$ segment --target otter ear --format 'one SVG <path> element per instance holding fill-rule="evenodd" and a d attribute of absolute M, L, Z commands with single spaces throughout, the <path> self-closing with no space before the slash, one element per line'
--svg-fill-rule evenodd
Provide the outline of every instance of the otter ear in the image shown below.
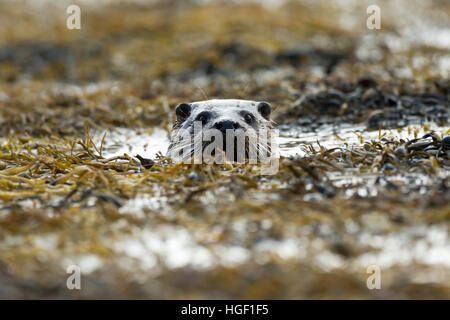
<path fill-rule="evenodd" d="M 258 111 L 262 116 L 263 117 L 268 120 L 270 119 L 270 115 L 272 108 L 270 104 L 266 102 L 261 102 L 257 105 L 257 109 Z"/>
<path fill-rule="evenodd" d="M 176 111 L 177 120 L 178 122 L 182 122 L 186 120 L 189 116 L 191 113 L 191 105 L 187 103 L 180 103 L 176 108 L 175 113 Z"/>

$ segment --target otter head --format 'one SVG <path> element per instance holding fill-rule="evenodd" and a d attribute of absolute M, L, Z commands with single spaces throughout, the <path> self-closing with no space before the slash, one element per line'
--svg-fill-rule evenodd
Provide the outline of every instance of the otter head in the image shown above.
<path fill-rule="evenodd" d="M 196 134 L 195 130 L 201 128 L 202 133 L 214 132 L 214 137 L 221 133 L 223 142 L 220 148 L 226 152 L 227 140 L 226 142 L 227 132 L 231 132 L 257 135 L 262 130 L 270 130 L 272 127 L 270 116 L 272 108 L 269 103 L 243 100 L 226 99 L 222 100 L 217 99 L 204 101 L 188 103 L 182 103 L 177 106 L 175 111 L 176 118 L 171 139 L 171 145 L 169 146 L 168 155 L 171 156 L 171 151 L 179 149 L 179 143 L 176 139 L 180 132 L 187 133 L 194 137 Z M 206 144 L 202 143 L 202 148 L 206 148 Z"/>

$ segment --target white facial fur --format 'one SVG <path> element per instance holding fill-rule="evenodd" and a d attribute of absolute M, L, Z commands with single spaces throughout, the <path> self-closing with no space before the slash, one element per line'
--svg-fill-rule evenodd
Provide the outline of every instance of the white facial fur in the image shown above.
<path fill-rule="evenodd" d="M 273 130 L 272 122 L 270 118 L 271 106 L 267 103 L 248 100 L 228 99 L 215 99 L 188 103 L 182 103 L 177 106 L 176 111 L 177 120 L 172 130 L 167 156 L 173 157 L 182 151 L 182 159 L 188 159 L 192 157 L 195 152 L 202 152 L 207 145 L 210 139 L 206 138 L 209 134 L 215 134 L 220 133 L 224 139 L 222 146 L 217 147 L 225 152 L 226 143 L 225 138 L 229 131 L 228 129 L 239 129 L 234 132 L 239 135 L 245 133 L 248 139 L 245 147 L 246 156 L 249 151 L 250 145 L 255 146 L 255 149 L 267 150 L 271 147 L 269 147 L 266 140 L 257 138 L 261 133 L 265 136 Z"/>
<path fill-rule="evenodd" d="M 258 107 L 259 102 L 249 100 L 229 99 L 214 99 L 210 100 L 194 102 L 190 103 L 191 108 L 189 116 L 185 119 L 181 125 L 181 128 L 188 129 L 201 113 L 207 112 L 209 117 L 205 125 L 205 129 L 211 128 L 216 122 L 224 120 L 232 120 L 238 122 L 244 130 L 250 127 L 257 129 L 265 126 L 265 122 L 269 122 L 258 111 Z M 251 113 L 253 116 L 255 121 L 249 125 L 244 118 L 245 111 Z"/>

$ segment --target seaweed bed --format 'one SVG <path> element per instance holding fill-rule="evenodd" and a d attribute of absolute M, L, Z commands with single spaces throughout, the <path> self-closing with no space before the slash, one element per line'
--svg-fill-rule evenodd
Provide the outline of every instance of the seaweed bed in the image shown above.
<path fill-rule="evenodd" d="M 254 299 L 341 298 L 450 298 L 450 128 L 450 59 L 449 3 L 442 1 L 378 1 L 383 13 L 382 30 L 365 29 L 367 1 L 328 2 L 324 1 L 282 1 L 279 5 L 244 2 L 155 1 L 148 5 L 138 1 L 82 2 L 82 30 L 65 29 L 65 2 L 0 1 L 0 240 L 0 298 L 250 298 Z M 173 108 L 182 101 L 202 100 L 209 97 L 267 100 L 276 107 L 273 116 L 280 129 L 281 155 L 278 173 L 267 176 L 258 175 L 255 165 L 175 165 L 164 156 L 167 133 L 174 120 Z M 75 263 L 81 267 L 82 290 L 68 290 L 66 267 Z M 382 290 L 367 289 L 367 267 L 376 264 L 382 269 Z"/>

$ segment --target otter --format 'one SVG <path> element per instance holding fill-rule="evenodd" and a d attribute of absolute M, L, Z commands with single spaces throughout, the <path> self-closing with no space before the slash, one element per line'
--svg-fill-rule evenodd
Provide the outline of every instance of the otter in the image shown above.
<path fill-rule="evenodd" d="M 175 109 L 176 117 L 172 130 L 169 147 L 166 155 L 171 158 L 177 158 L 183 161 L 191 160 L 197 151 L 215 156 L 217 149 L 224 152 L 227 159 L 242 162 L 243 158 L 248 159 L 256 153 L 266 152 L 266 154 L 271 152 L 271 141 L 274 130 L 274 123 L 270 117 L 272 109 L 271 105 L 265 101 L 260 102 L 248 100 L 228 99 L 214 99 L 210 100 L 179 104 Z M 237 145 L 239 141 L 245 141 L 242 148 Z M 212 142 L 216 143 L 215 148 L 211 148 Z M 195 140 L 201 140 L 198 144 Z"/>

